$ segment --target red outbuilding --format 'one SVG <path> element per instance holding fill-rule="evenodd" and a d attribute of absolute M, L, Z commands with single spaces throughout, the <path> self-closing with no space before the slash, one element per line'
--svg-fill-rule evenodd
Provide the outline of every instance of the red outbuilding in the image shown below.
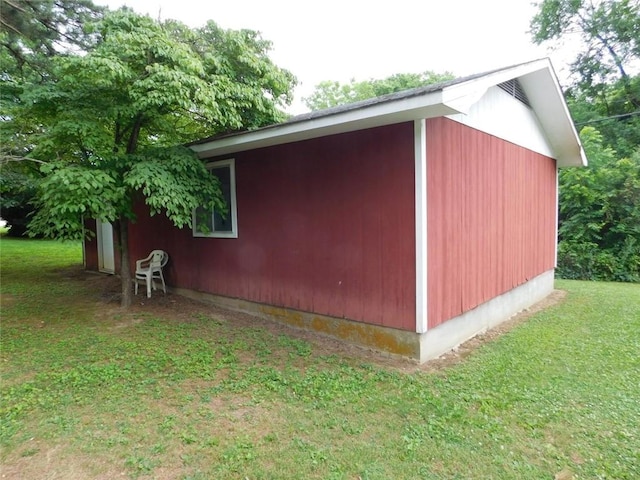
<path fill-rule="evenodd" d="M 586 160 L 553 68 L 547 58 L 498 70 L 294 117 L 284 123 L 246 132 L 200 140 L 190 145 L 222 181 L 230 210 L 226 218 L 196 210 L 192 229 L 177 229 L 163 216 L 150 217 L 143 203 L 138 207 L 136 223 L 129 227 L 131 263 L 158 248 L 170 253 L 165 277 L 174 292 L 287 323 L 425 362 L 539 301 L 553 291 L 557 230 L 557 168 L 586 165 Z M 108 225 L 99 225 L 97 241 L 85 244 L 86 268 L 113 270 L 113 249 Z"/>

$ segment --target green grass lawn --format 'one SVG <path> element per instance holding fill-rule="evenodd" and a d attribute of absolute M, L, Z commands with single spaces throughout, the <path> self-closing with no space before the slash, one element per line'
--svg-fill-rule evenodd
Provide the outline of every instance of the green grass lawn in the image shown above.
<path fill-rule="evenodd" d="M 2 238 L 0 242 L 2 313 L 1 336 L 0 471 L 5 478 L 286 479 L 555 479 L 640 479 L 640 285 L 562 281 L 556 286 L 569 292 L 564 301 L 537 314 L 491 343 L 484 344 L 460 363 L 435 371 L 392 368 L 364 357 L 332 353 L 283 328 L 273 330 L 260 321 L 238 323 L 210 307 L 193 304 L 190 309 L 170 308 L 172 294 L 122 312 L 105 292 L 107 278 L 81 272 L 81 247 L 76 244 Z M 164 301 L 168 308 L 152 308 L 155 301 Z"/>

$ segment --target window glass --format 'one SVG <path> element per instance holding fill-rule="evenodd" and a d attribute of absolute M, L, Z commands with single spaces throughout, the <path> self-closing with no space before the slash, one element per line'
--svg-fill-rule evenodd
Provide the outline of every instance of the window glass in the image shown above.
<path fill-rule="evenodd" d="M 226 212 L 223 214 L 201 207 L 195 209 L 193 215 L 193 235 L 200 237 L 216 237 L 237 238 L 237 217 L 235 183 L 235 163 L 233 159 L 211 163 L 207 167 L 211 174 L 217 176 L 220 181 L 220 186 L 222 194 L 226 204 Z"/>
<path fill-rule="evenodd" d="M 222 166 L 222 167 L 211 168 L 211 173 L 217 176 L 221 183 L 220 187 L 226 204 L 227 210 L 224 216 L 218 212 L 214 212 L 214 231 L 219 232 L 233 232 L 233 219 L 230 213 L 230 205 L 232 204 L 231 187 L 231 170 L 230 166 Z"/>

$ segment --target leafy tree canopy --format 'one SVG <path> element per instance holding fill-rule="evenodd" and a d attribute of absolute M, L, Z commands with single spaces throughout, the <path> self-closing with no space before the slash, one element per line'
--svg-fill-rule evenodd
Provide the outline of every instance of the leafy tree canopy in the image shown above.
<path fill-rule="evenodd" d="M 13 84 L 15 94 L 2 123 L 2 138 L 15 143 L 17 137 L 25 138 L 23 156 L 44 163 L 37 211 L 30 225 L 31 232 L 58 238 L 78 238 L 83 233 L 83 218 L 97 218 L 117 224 L 122 250 L 123 305 L 130 303 L 127 226 L 134 219 L 133 206 L 136 199 L 143 198 L 153 214 L 163 213 L 178 227 L 190 225 L 193 209 L 201 205 L 223 211 L 224 205 L 218 182 L 188 148 L 175 146 L 197 138 L 240 129 L 253 128 L 282 120 L 284 115 L 280 108 L 289 103 L 295 79 L 288 71 L 279 68 L 267 57 L 271 44 L 251 30 L 224 30 L 211 21 L 200 29 L 191 29 L 176 21 L 159 22 L 125 9 L 108 13 L 97 23 L 85 25 L 86 31 L 95 38 L 95 43 L 83 54 L 52 55 L 50 74 L 43 78 L 4 76 L 2 80 Z"/>
<path fill-rule="evenodd" d="M 590 163 L 588 169 L 563 169 L 559 176 L 560 198 L 558 259 L 558 275 L 569 278 L 633 281 L 640 281 L 640 128 L 640 28 L 640 2 L 636 0 L 543 0 L 537 4 L 538 12 L 530 23 L 534 43 L 554 42 L 555 48 L 577 47 L 577 52 L 571 64 L 572 84 L 565 94 Z"/>
<path fill-rule="evenodd" d="M 144 187 L 133 179 L 145 163 L 159 165 L 158 147 L 171 147 L 201 136 L 276 122 L 284 117 L 277 107 L 288 102 L 293 76 L 271 63 L 266 54 L 269 44 L 252 31 L 224 31 L 212 22 L 196 31 L 174 21 L 160 23 L 125 9 L 108 14 L 96 27 L 99 41 L 86 55 L 57 56 L 53 61 L 52 75 L 57 81 L 22 85 L 21 103 L 13 107 L 7 128 L 25 119 L 37 119 L 43 127 L 29 135 L 33 148 L 29 156 L 56 166 L 46 173 L 88 170 L 104 172 L 117 188 L 103 202 L 79 204 L 74 198 L 73 209 L 85 207 L 85 214 L 107 221 L 115 221 L 120 214 L 132 220 L 132 193 Z M 33 229 L 48 236 L 76 237 L 82 230 L 80 215 L 60 221 L 61 197 L 55 206 L 41 201 L 41 209 L 35 218 Z M 165 208 L 165 213 L 179 226 L 189 225 L 193 198 L 180 209 Z M 147 202 L 153 202 L 154 185 L 147 185 Z M 204 190 L 208 197 L 215 197 L 210 190 Z M 193 156 L 185 150 L 183 154 Z"/>
<path fill-rule="evenodd" d="M 640 144 L 640 108 L 635 108 L 627 100 L 627 90 L 632 91 L 634 95 L 640 97 L 640 76 L 633 76 L 628 79 L 626 86 L 619 80 L 611 84 L 601 86 L 599 95 L 595 98 L 577 88 L 569 89 L 565 95 L 569 107 L 577 127 L 590 126 L 597 128 L 602 134 L 604 144 L 614 149 L 620 156 L 631 157 Z"/>
<path fill-rule="evenodd" d="M 640 140 L 640 42 L 640 0 L 543 0 L 537 4 L 538 11 L 531 21 L 531 32 L 535 43 L 553 42 L 556 49 L 561 49 L 568 45 L 577 49 L 571 68 L 573 83 L 566 93 L 578 126 L 595 124 L 604 133 L 604 142 L 625 156 L 630 155 Z"/>
<path fill-rule="evenodd" d="M 587 126 L 582 129 L 580 137 L 590 162 L 590 168 L 569 168 L 560 171 L 560 191 L 558 272 L 560 276 L 567 278 L 640 282 L 640 149 L 629 158 L 620 158 L 616 151 L 604 144 L 602 135 L 594 128 Z"/>
<path fill-rule="evenodd" d="M 27 66 L 33 66 L 42 67 L 41 62 L 43 58 L 50 57 L 72 49 L 79 50 L 85 50 L 91 46 L 91 39 L 84 30 L 84 25 L 89 21 L 98 19 L 104 11 L 103 7 L 96 6 L 89 0 L 4 0 L 0 10 L 0 43 L 16 61 L 16 68 L 21 69 Z"/>
<path fill-rule="evenodd" d="M 39 119 L 29 115 L 20 115 L 10 118 L 9 113 L 15 116 L 15 107 L 21 104 L 21 96 L 26 85 L 53 81 L 53 57 L 86 51 L 97 39 L 84 29 L 85 23 L 100 19 L 105 9 L 94 5 L 88 0 L 2 0 L 0 11 L 0 70 L 2 74 L 0 81 L 0 98 L 3 116 L 0 120 L 0 191 L 0 205 L 2 217 L 12 225 L 9 235 L 21 236 L 25 233 L 29 217 L 33 210 L 33 201 L 38 182 L 42 177 L 38 164 L 20 161 L 27 157 L 34 146 L 32 134 L 43 127 Z"/>
<path fill-rule="evenodd" d="M 564 45 L 560 41 L 571 41 L 580 48 L 571 66 L 572 71 L 576 76 L 576 82 L 582 89 L 596 92 L 599 86 L 613 83 L 618 79 L 626 80 L 631 73 L 627 71 L 640 56 L 640 2 L 636 0 L 544 0 L 537 4 L 538 12 L 531 21 L 531 32 L 535 43 L 539 44 L 553 40 L 558 45 Z M 630 95 L 629 101 L 634 102 L 636 106 L 640 106 L 640 99 L 634 95 Z"/>
<path fill-rule="evenodd" d="M 348 84 L 342 84 L 336 81 L 324 81 L 317 85 L 314 92 L 308 97 L 304 99 L 306 106 L 312 110 L 319 110 L 380 96 L 430 84 L 438 83 L 455 78 L 449 71 L 442 74 L 427 71 L 423 73 L 403 73 L 393 75 L 384 79 L 373 79 L 362 81 L 351 80 Z"/>

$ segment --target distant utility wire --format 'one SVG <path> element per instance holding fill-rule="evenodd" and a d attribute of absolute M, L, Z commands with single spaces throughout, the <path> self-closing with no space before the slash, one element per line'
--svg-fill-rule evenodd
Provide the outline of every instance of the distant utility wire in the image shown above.
<path fill-rule="evenodd" d="M 576 127 L 590 124 L 608 120 L 626 118 L 635 116 L 640 115 L 640 110 L 632 112 L 623 114 L 622 114 L 591 120 L 583 122 L 575 123 Z"/>

